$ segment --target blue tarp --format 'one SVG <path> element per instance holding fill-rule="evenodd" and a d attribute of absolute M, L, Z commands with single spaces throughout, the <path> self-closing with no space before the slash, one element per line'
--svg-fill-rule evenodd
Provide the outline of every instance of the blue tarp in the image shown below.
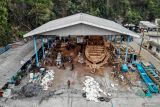
<path fill-rule="evenodd" d="M 149 90 L 153 93 L 158 93 L 158 88 L 156 84 L 151 80 L 145 71 L 142 65 L 143 64 L 138 63 L 137 66 L 137 68 L 142 78 L 148 87 Z"/>

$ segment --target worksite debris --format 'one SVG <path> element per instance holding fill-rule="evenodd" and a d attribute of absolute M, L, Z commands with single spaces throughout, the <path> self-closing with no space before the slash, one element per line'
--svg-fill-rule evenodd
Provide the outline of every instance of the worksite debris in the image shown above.
<path fill-rule="evenodd" d="M 98 98 L 102 95 L 99 93 L 103 93 L 105 96 L 106 94 L 100 87 L 99 83 L 95 81 L 93 77 L 87 76 L 86 75 L 86 80 L 83 82 L 85 86 L 85 88 L 84 86 L 82 90 L 86 93 L 86 97 L 88 100 L 92 100 L 93 101 L 98 102 Z"/>
<path fill-rule="evenodd" d="M 39 95 L 42 93 L 42 86 L 36 83 L 28 83 L 28 84 L 24 86 L 21 88 L 21 92 L 20 93 L 26 97 L 31 97 Z"/>
<path fill-rule="evenodd" d="M 43 90 L 48 90 L 49 86 L 51 85 L 54 78 L 54 74 L 55 74 L 53 70 L 47 70 L 45 75 L 42 79 L 41 82 L 42 80 L 41 85 L 43 86 Z"/>

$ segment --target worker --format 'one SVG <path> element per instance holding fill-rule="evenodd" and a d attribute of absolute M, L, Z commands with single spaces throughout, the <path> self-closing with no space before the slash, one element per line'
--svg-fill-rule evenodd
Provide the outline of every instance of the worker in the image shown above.
<path fill-rule="evenodd" d="M 70 88 L 70 80 L 67 81 L 68 88 Z"/>
<path fill-rule="evenodd" d="M 73 62 L 72 64 L 71 62 L 70 70 L 72 71 L 74 68 Z"/>
<path fill-rule="evenodd" d="M 62 67 L 65 71 L 65 67 L 63 62 L 62 65 Z"/>
<path fill-rule="evenodd" d="M 70 55 L 68 58 L 68 62 L 71 63 L 72 63 L 72 57 Z"/>

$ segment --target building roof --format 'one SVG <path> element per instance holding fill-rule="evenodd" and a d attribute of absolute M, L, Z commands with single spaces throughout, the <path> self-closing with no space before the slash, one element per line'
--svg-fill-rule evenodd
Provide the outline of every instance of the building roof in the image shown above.
<path fill-rule="evenodd" d="M 160 32 L 153 31 L 155 32 L 147 31 L 149 32 L 145 32 L 145 36 L 146 35 L 150 37 L 158 37 L 159 39 L 160 35 Z"/>
<path fill-rule="evenodd" d="M 158 26 L 148 21 L 140 21 L 140 27 L 143 28 L 143 27 L 150 28 L 158 28 Z"/>
<path fill-rule="evenodd" d="M 148 41 L 149 44 L 158 48 L 159 50 L 160 48 L 160 44 L 157 43 L 153 41 Z"/>
<path fill-rule="evenodd" d="M 103 34 L 110 35 L 108 34 L 113 35 L 113 34 L 120 35 L 120 34 L 129 35 L 135 37 L 139 37 L 139 35 L 129 30 L 121 25 L 110 20 L 105 19 L 90 15 L 83 13 L 80 13 L 73 15 L 58 19 L 50 21 L 35 29 L 31 31 L 24 35 L 24 37 L 27 37 L 35 35 L 57 35 L 61 36 L 62 33 L 60 32 L 63 32 L 63 35 L 76 35 L 74 34 L 80 35 L 78 34 L 87 35 L 97 35 L 95 34 L 101 35 L 105 35 Z"/>
<path fill-rule="evenodd" d="M 19 46 L 16 48 L 12 48 L 7 51 L 4 53 L 0 55 L 0 75 L 1 73 L 0 78 L 0 87 L 1 89 L 4 85 L 5 84 L 10 81 L 11 77 L 14 76 L 23 65 L 23 64 L 20 63 L 21 61 L 26 62 L 35 54 L 35 51 L 33 50 L 34 46 L 33 45 L 33 41 L 29 41 L 28 43 L 21 46 Z M 37 40 L 37 48 L 40 49 L 41 45 L 41 41 L 39 40 Z"/>

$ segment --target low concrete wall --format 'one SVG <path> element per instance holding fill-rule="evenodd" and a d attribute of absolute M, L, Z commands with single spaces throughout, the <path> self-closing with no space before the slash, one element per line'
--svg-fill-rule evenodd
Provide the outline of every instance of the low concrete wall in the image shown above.
<path fill-rule="evenodd" d="M 157 52 L 153 52 L 153 51 L 146 48 L 147 47 L 141 46 L 145 49 L 158 59 L 160 60 L 160 56 Z"/>

